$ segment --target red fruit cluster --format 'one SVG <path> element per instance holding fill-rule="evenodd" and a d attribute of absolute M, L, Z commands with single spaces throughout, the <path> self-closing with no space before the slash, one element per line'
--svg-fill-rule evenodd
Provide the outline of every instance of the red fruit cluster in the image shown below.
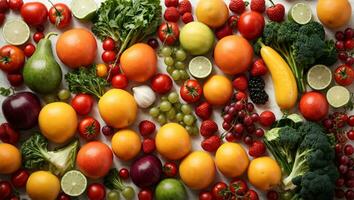
<path fill-rule="evenodd" d="M 337 31 L 335 35 L 336 40 L 335 46 L 337 50 L 338 54 L 338 59 L 350 66 L 353 66 L 354 64 L 354 55 L 351 53 L 354 48 L 354 29 L 350 27 L 347 27 L 344 32 L 342 31 Z"/>
<path fill-rule="evenodd" d="M 215 183 L 211 189 L 211 191 L 201 191 L 199 194 L 199 200 L 213 199 L 214 200 L 236 199 L 258 200 L 259 200 L 258 194 L 254 190 L 250 189 L 249 188 L 246 181 L 240 178 L 234 178 L 228 185 L 224 182 L 219 182 Z"/>
<path fill-rule="evenodd" d="M 218 130 L 218 129 L 217 125 L 215 121 L 208 119 L 210 120 L 207 120 L 203 121 L 200 127 L 200 132 L 203 137 L 205 137 L 205 138 L 201 143 L 202 148 L 206 151 L 210 152 L 214 152 L 221 146 L 222 142 L 222 136 L 220 137 L 219 135 L 215 135 Z"/>
<path fill-rule="evenodd" d="M 165 6 L 167 7 L 164 13 L 164 18 L 166 21 L 173 22 L 178 22 L 181 16 L 182 21 L 186 24 L 190 22 L 194 21 L 192 13 L 192 5 L 189 0 L 183 0 L 179 2 L 178 0 L 165 0 Z"/>

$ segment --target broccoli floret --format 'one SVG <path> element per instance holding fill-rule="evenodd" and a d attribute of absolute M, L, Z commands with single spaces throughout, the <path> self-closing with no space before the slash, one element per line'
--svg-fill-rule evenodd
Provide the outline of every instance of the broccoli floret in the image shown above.
<path fill-rule="evenodd" d="M 326 40 L 325 43 L 325 47 L 322 51 L 323 55 L 316 59 L 316 64 L 322 64 L 328 66 L 330 66 L 336 63 L 337 61 L 337 51 L 335 47 L 335 44 L 333 40 Z"/>
<path fill-rule="evenodd" d="M 330 179 L 332 178 L 326 174 L 320 173 L 318 172 L 320 171 L 312 171 L 314 172 L 309 172 L 305 174 L 302 178 L 301 183 L 301 189 L 299 193 L 300 199 L 307 200 L 332 200 L 333 198 L 335 186 L 334 182 Z"/>
<path fill-rule="evenodd" d="M 123 197 L 127 200 L 131 200 L 134 199 L 135 195 L 135 193 L 134 189 L 130 186 L 125 185 L 119 177 L 119 173 L 117 169 L 113 168 L 115 169 L 110 169 L 109 173 L 104 177 L 104 185 L 108 188 L 112 190 L 116 190 L 122 193 Z"/>
<path fill-rule="evenodd" d="M 269 45 L 273 43 L 273 42 L 277 40 L 278 32 L 279 29 L 281 25 L 279 24 L 281 23 L 273 22 L 269 22 L 265 27 L 263 32 L 263 36 L 262 39 L 265 45 Z"/>
<path fill-rule="evenodd" d="M 324 132 L 324 128 L 320 125 L 318 123 L 312 122 L 305 122 L 307 123 L 303 123 L 299 126 L 298 131 L 304 136 L 308 134 L 322 132 Z"/>
<path fill-rule="evenodd" d="M 300 28 L 300 25 L 292 21 L 286 21 L 288 22 L 284 22 L 279 28 L 277 34 L 277 39 L 278 43 L 281 43 L 286 45 L 289 44 L 293 43 L 297 38 L 298 36 L 298 32 Z"/>
<path fill-rule="evenodd" d="M 69 144 L 61 148 L 51 151 L 47 150 L 48 143 L 47 139 L 40 133 L 36 133 L 24 142 L 21 146 L 21 151 L 24 162 L 24 167 L 30 169 L 34 169 L 45 168 L 49 169 L 52 173 L 60 176 L 75 166 L 75 162 L 76 156 L 79 146 L 78 140 L 75 140 Z"/>
<path fill-rule="evenodd" d="M 325 38 L 325 31 L 323 27 L 320 23 L 315 21 L 312 21 L 302 26 L 301 27 L 299 30 L 299 34 L 310 36 L 313 35 L 318 35 L 321 40 L 324 40 Z"/>

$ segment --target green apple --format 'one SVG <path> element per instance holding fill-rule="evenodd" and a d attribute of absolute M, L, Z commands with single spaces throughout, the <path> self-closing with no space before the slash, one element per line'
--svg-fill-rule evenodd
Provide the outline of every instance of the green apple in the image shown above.
<path fill-rule="evenodd" d="M 179 39 L 181 44 L 183 48 L 191 54 L 194 55 L 202 55 L 208 52 L 212 48 L 215 39 L 212 30 L 206 25 L 200 22 L 191 22 L 187 24 L 181 29 Z"/>
<path fill-rule="evenodd" d="M 183 200 L 187 199 L 187 195 L 185 189 L 183 185 L 180 181 L 176 179 L 169 178 L 161 181 L 157 186 L 155 190 L 155 196 L 156 200 Z"/>

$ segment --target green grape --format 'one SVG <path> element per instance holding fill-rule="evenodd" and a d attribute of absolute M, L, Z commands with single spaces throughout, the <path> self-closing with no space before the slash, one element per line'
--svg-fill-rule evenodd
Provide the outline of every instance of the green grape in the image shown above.
<path fill-rule="evenodd" d="M 49 104 L 50 103 L 57 102 L 58 100 L 57 95 L 51 94 L 47 94 L 49 95 L 45 95 L 44 98 L 45 103 Z"/>
<path fill-rule="evenodd" d="M 167 66 L 166 70 L 171 76 L 172 72 L 176 69 L 175 68 L 171 66 Z"/>
<path fill-rule="evenodd" d="M 189 75 L 186 70 L 182 70 L 184 69 L 180 70 L 179 71 L 181 75 L 181 79 L 183 80 L 185 80 L 189 79 Z"/>
<path fill-rule="evenodd" d="M 160 113 L 158 108 L 156 107 L 154 107 L 150 109 L 149 114 L 153 117 L 157 117 L 159 114 Z"/>
<path fill-rule="evenodd" d="M 177 93 L 175 92 L 171 92 L 168 96 L 168 101 L 174 104 L 175 102 L 176 104 L 179 100 L 179 97 Z"/>
<path fill-rule="evenodd" d="M 176 110 L 173 108 L 171 108 L 167 113 L 167 117 L 170 121 L 171 120 L 175 119 L 176 115 Z"/>
<path fill-rule="evenodd" d="M 180 75 L 179 70 L 174 70 L 171 75 L 173 79 L 173 80 L 178 81 L 180 79 Z"/>
<path fill-rule="evenodd" d="M 171 103 L 168 101 L 165 100 L 161 102 L 160 105 L 160 110 L 164 112 L 165 112 L 169 111 L 172 107 Z"/>
<path fill-rule="evenodd" d="M 198 127 L 197 126 L 193 126 L 192 129 L 192 133 L 191 131 L 192 135 L 198 135 L 199 131 Z"/>
<path fill-rule="evenodd" d="M 172 49 L 169 47 L 163 47 L 161 50 L 161 52 L 162 56 L 166 57 L 171 56 L 172 52 Z"/>
<path fill-rule="evenodd" d="M 185 123 L 183 121 L 179 121 L 181 122 L 177 122 L 182 126 L 185 126 Z"/>
<path fill-rule="evenodd" d="M 168 97 L 166 96 L 162 96 L 161 99 L 161 101 L 167 101 L 168 99 Z"/>
<path fill-rule="evenodd" d="M 192 115 L 188 114 L 183 117 L 183 122 L 187 125 L 192 125 L 194 122 L 194 117 Z"/>
<path fill-rule="evenodd" d="M 71 94 L 69 90 L 65 89 L 63 89 L 59 91 L 57 95 L 58 95 L 58 98 L 62 101 L 64 101 L 70 98 Z"/>
<path fill-rule="evenodd" d="M 175 67 L 178 69 L 185 69 L 185 67 L 186 67 L 184 63 L 180 61 L 178 61 L 175 63 Z"/>
<path fill-rule="evenodd" d="M 184 112 L 182 113 L 187 115 L 190 114 L 192 111 L 192 109 L 190 105 L 184 104 L 181 106 L 181 111 Z"/>
<path fill-rule="evenodd" d="M 164 63 L 168 66 L 173 66 L 174 65 L 174 61 L 172 57 L 168 56 L 170 57 L 165 57 L 164 59 Z"/>
<path fill-rule="evenodd" d="M 160 114 L 159 116 L 158 114 L 157 120 L 160 125 L 164 125 L 167 121 L 166 120 L 166 116 L 164 114 Z"/>
<path fill-rule="evenodd" d="M 191 134 L 193 130 L 194 129 L 190 126 L 185 126 L 185 128 L 189 134 Z"/>
<path fill-rule="evenodd" d="M 176 115 L 176 119 L 178 122 L 183 120 L 184 114 L 182 113 L 177 113 Z"/>
<path fill-rule="evenodd" d="M 178 49 L 175 53 L 175 56 L 176 60 L 180 61 L 184 61 L 185 60 L 187 56 L 186 52 L 182 49 Z"/>
<path fill-rule="evenodd" d="M 182 105 L 180 102 L 178 102 L 174 104 L 174 107 L 178 110 L 180 110 Z"/>
<path fill-rule="evenodd" d="M 117 191 L 113 191 L 113 190 L 109 192 L 107 196 L 107 200 L 119 200 L 120 199 L 120 195 Z"/>

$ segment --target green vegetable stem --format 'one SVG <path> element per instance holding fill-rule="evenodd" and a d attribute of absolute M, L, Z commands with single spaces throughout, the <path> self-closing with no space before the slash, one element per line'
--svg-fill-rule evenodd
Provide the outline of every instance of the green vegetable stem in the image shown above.
<path fill-rule="evenodd" d="M 115 169 L 111 169 L 108 174 L 104 177 L 104 185 L 108 188 L 112 190 L 116 190 L 122 193 L 123 197 L 127 200 L 131 200 L 134 199 L 135 193 L 134 189 L 130 186 L 126 186 L 119 177 L 119 175 L 118 170 L 114 168 Z"/>

